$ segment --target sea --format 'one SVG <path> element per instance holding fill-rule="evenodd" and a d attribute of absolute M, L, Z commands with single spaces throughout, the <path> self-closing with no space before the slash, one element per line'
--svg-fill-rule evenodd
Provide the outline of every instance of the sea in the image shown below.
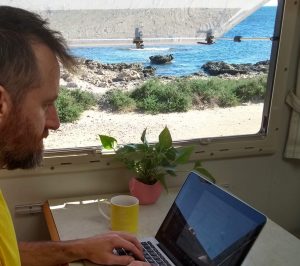
<path fill-rule="evenodd" d="M 266 6 L 261 8 L 245 19 L 225 34 L 220 39 L 216 39 L 213 45 L 194 44 L 188 45 L 152 45 L 149 48 L 145 42 L 145 49 L 133 49 L 133 43 L 129 46 L 115 46 L 109 47 L 105 46 L 97 47 L 75 47 L 71 49 L 72 53 L 76 56 L 83 57 L 89 59 L 96 60 L 102 63 L 140 63 L 146 66 L 151 66 L 156 67 L 156 76 L 188 76 L 202 71 L 201 66 L 209 61 L 223 61 L 227 63 L 234 63 L 238 64 L 247 63 L 255 63 L 261 61 L 270 59 L 272 44 L 270 39 L 273 35 L 277 6 Z M 175 59 L 171 63 L 163 65 L 151 65 L 149 57 L 156 55 L 166 55 L 171 53 Z M 242 36 L 242 42 L 236 42 L 233 41 L 234 36 Z M 256 41 L 255 38 L 263 38 Z"/>

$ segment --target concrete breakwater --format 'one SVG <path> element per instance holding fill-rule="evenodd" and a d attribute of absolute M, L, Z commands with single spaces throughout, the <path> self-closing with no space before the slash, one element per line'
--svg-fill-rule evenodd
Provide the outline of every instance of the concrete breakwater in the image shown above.
<path fill-rule="evenodd" d="M 38 12 L 42 17 L 47 18 L 53 28 L 62 32 L 63 36 L 68 40 L 72 40 L 76 39 L 78 44 L 83 41 L 87 42 L 92 39 L 102 39 L 102 44 L 108 44 L 118 39 L 118 42 L 132 43 L 136 27 L 141 30 L 145 39 L 152 38 L 157 42 L 168 39 L 173 39 L 174 42 L 181 42 L 190 41 L 190 37 L 195 44 L 195 39 L 205 39 L 207 31 L 212 30 L 213 35 L 216 37 L 220 36 L 229 29 L 228 21 L 230 21 L 239 10 L 238 8 L 153 8 L 147 9 L 143 9 L 87 10 L 47 10 Z M 234 26 L 236 24 L 231 24 L 230 28 Z"/>

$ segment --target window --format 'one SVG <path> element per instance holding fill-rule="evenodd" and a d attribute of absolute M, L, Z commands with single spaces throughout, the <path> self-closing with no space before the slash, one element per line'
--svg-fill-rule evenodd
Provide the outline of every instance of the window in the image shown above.
<path fill-rule="evenodd" d="M 72 5 L 67 1 L 41 1 L 25 4 L 19 1 L 2 1 L 35 11 L 49 20 L 51 27 L 60 30 L 69 43 L 73 54 L 81 58 L 80 63 L 82 67 L 76 77 L 62 70 L 61 78 L 62 97 L 71 103 L 62 120 L 71 122 L 63 122 L 59 130 L 51 132 L 44 144 L 50 155 L 55 154 L 52 150 L 76 148 L 76 153 L 99 145 L 98 134 L 112 135 L 121 143 L 139 141 L 142 131 L 147 127 L 148 141 L 156 141 L 160 131 L 167 125 L 174 140 L 183 143 L 187 141 L 204 144 L 213 143 L 225 143 L 219 150 L 230 150 L 225 144 L 230 142 L 232 147 L 239 146 L 257 153 L 263 148 L 248 143 L 254 140 L 262 141 L 267 135 L 270 106 L 277 53 L 283 2 L 278 6 L 276 1 L 247 1 L 223 0 L 201 1 L 138 1 L 134 0 L 114 1 L 72 1 Z M 82 113 L 78 119 L 67 116 L 75 110 Z M 68 98 L 88 102 L 85 106 L 74 102 Z M 89 99 L 90 94 L 82 94 L 82 91 L 93 93 L 94 100 Z M 198 152 L 203 152 L 203 148 L 199 148 Z"/>

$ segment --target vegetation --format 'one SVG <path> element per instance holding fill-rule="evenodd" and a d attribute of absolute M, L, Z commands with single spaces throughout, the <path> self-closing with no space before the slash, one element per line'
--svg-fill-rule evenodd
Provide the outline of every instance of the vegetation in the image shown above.
<path fill-rule="evenodd" d="M 266 88 L 267 77 L 265 75 L 261 76 L 237 80 L 227 79 L 223 79 L 216 77 L 205 79 L 187 79 L 183 78 L 168 82 L 163 82 L 158 79 L 154 79 L 147 81 L 141 86 L 132 91 L 131 93 L 120 90 L 112 90 L 107 92 L 101 99 L 102 107 L 104 106 L 114 111 L 119 111 L 123 112 L 135 110 L 154 114 L 159 113 L 180 112 L 184 112 L 192 108 L 202 108 L 216 105 L 222 107 L 226 107 L 235 106 L 242 103 L 250 101 L 262 101 L 264 97 Z"/>
<path fill-rule="evenodd" d="M 128 92 L 124 92 L 119 89 L 115 89 L 117 90 L 110 90 L 105 93 L 103 97 L 99 100 L 99 104 L 101 108 L 108 109 L 112 111 L 123 112 L 133 111 L 136 107 L 136 103 L 135 102 L 130 96 Z"/>
<path fill-rule="evenodd" d="M 178 81 L 167 83 L 162 83 L 161 81 L 154 79 L 146 82 L 140 87 L 136 89 L 132 92 L 130 96 L 136 103 L 137 108 L 142 111 L 153 113 L 183 112 L 191 108 L 192 99 L 191 95 L 189 91 L 187 91 L 188 85 L 183 87 L 183 82 L 178 82 Z"/>
<path fill-rule="evenodd" d="M 241 102 L 254 101 L 259 101 L 263 99 L 265 95 L 266 85 L 267 87 L 267 81 L 266 76 L 264 76 L 256 79 L 252 79 L 247 82 L 243 82 L 243 80 L 240 80 L 238 86 L 235 87 L 234 90 L 235 95 L 240 99 L 241 99 Z"/>
<path fill-rule="evenodd" d="M 152 79 L 147 81 L 142 85 L 131 92 L 127 92 L 120 89 L 109 90 L 99 99 L 98 104 L 100 108 L 113 111 L 120 112 L 139 111 L 154 114 L 160 113 L 183 112 L 187 111 L 193 108 L 197 109 L 201 109 L 212 106 L 228 107 L 251 101 L 252 102 L 262 101 L 265 94 L 267 79 L 265 75 L 257 77 L 233 80 L 231 79 L 223 79 L 216 77 L 205 79 L 195 79 L 179 78 L 168 82 L 164 82 L 158 79 Z M 58 98 L 56 104 L 59 116 L 61 122 L 72 122 L 78 119 L 83 111 L 88 109 L 92 106 L 97 104 L 97 100 L 94 94 L 78 89 L 69 90 L 69 89 L 62 87 Z"/>
<path fill-rule="evenodd" d="M 169 130 L 166 126 L 159 135 L 158 143 L 152 144 L 148 143 L 146 136 L 146 129 L 142 132 L 141 139 L 142 143 L 137 143 L 127 144 L 121 147 L 118 147 L 116 139 L 110 136 L 103 135 L 99 135 L 101 144 L 104 149 L 116 151 L 116 158 L 125 164 L 127 168 L 134 171 L 137 176 L 136 177 L 140 182 L 151 185 L 156 183 L 158 181 L 167 189 L 165 178 L 166 175 L 176 176 L 175 170 L 177 165 L 186 163 L 189 159 L 192 153 L 194 146 L 181 147 L 177 148 L 173 146 L 172 138 Z M 213 176 L 202 166 L 200 160 L 196 161 L 194 169 L 214 181 Z"/>
<path fill-rule="evenodd" d="M 81 89 L 68 90 L 67 88 L 61 87 L 60 92 L 58 98 L 56 102 L 56 106 L 58 111 L 58 115 L 61 122 L 65 123 L 66 122 L 72 122 L 78 119 L 82 112 L 85 110 L 89 109 L 91 106 L 96 105 L 97 101 L 95 96 L 92 93 L 80 90 Z"/>

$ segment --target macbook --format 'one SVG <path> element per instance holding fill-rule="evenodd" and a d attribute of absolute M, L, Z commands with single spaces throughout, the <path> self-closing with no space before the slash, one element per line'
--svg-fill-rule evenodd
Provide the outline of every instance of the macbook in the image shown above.
<path fill-rule="evenodd" d="M 155 236 L 143 239 L 141 241 L 144 247 L 145 259 L 154 265 L 181 265 L 185 266 L 194 265 L 227 265 L 233 266 L 241 264 L 266 222 L 266 217 L 261 213 L 231 194 L 207 180 L 197 173 L 191 172 L 188 176 Z M 162 254 L 156 254 L 157 249 Z"/>

